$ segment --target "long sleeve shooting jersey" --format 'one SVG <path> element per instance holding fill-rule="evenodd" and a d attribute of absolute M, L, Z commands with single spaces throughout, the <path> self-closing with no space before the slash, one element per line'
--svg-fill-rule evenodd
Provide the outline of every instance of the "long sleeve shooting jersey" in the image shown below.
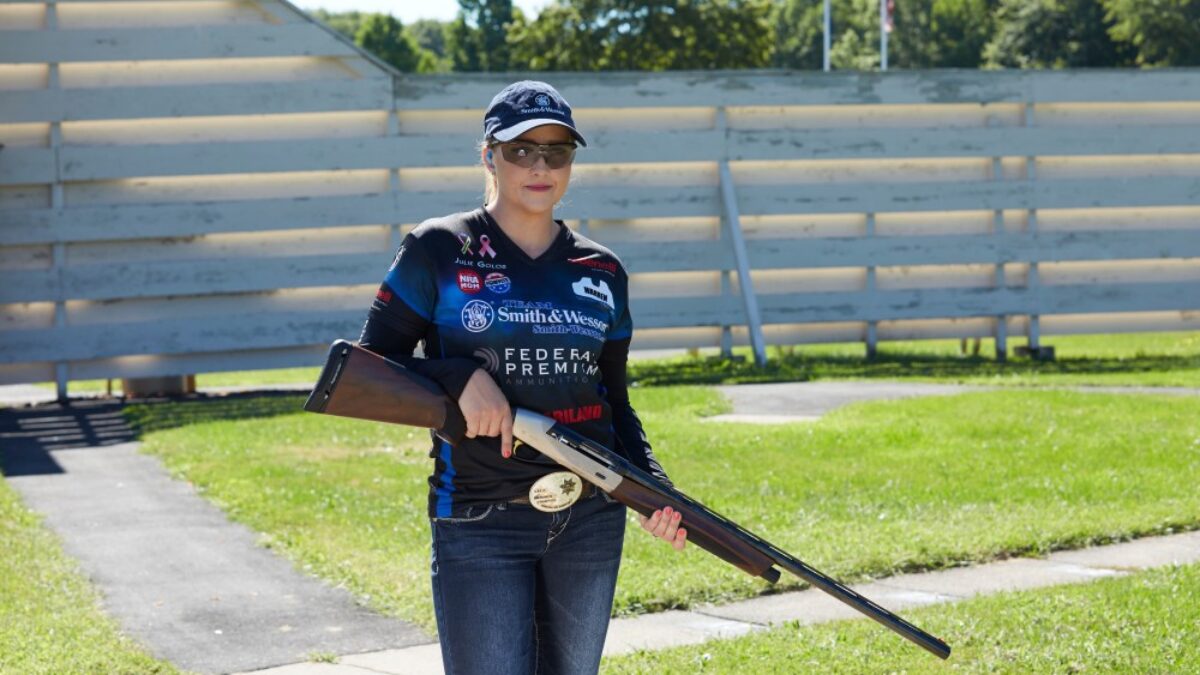
<path fill-rule="evenodd" d="M 436 381 L 456 401 L 477 368 L 489 372 L 511 405 L 541 413 L 626 456 L 634 464 L 666 481 L 627 396 L 626 361 L 633 328 L 628 306 L 628 276 L 619 259 L 608 249 L 572 231 L 559 220 L 557 237 L 546 251 L 533 260 L 507 236 L 483 207 L 426 221 L 405 237 L 372 304 L 359 341 L 361 345 Z M 479 437 L 452 446 L 433 436 L 434 471 L 429 478 L 429 516 L 448 517 L 455 506 L 503 501 L 526 493 L 535 479 L 562 468 L 539 454 L 534 460 L 501 457 L 499 437 Z M 423 341 L 424 359 L 412 356 L 417 344 Z"/>

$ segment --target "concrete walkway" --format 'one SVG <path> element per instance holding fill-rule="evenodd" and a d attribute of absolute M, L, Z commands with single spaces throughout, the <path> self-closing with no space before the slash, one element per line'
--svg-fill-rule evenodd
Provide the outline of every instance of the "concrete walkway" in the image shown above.
<path fill-rule="evenodd" d="M 344 654 L 376 651 L 429 642 L 434 639 L 408 623 L 381 616 L 357 603 L 349 592 L 298 572 L 289 561 L 258 545 L 256 533 L 227 519 L 224 513 L 198 494 L 190 484 L 171 478 L 156 458 L 140 453 L 132 432 L 126 425 L 118 403 L 83 399 L 65 407 L 53 404 L 30 408 L 0 409 L 0 461 L 6 481 L 18 492 L 27 507 L 45 516 L 45 522 L 104 595 L 104 609 L 155 656 L 200 673 L 226 673 L 304 661 L 314 652 Z"/>

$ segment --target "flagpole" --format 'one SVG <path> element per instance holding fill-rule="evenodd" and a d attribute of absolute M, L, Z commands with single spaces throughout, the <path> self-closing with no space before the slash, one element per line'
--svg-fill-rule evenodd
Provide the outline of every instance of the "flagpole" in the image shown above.
<path fill-rule="evenodd" d="M 881 63 L 881 71 L 886 71 L 888 63 L 887 45 L 888 35 L 888 17 L 887 4 L 888 0 L 880 0 L 879 4 L 880 14 L 880 41 Z"/>
<path fill-rule="evenodd" d="M 823 48 L 823 70 L 827 73 L 830 69 L 830 49 L 831 13 L 830 4 L 831 0 L 824 0 L 824 10 L 823 19 L 824 23 Z"/>

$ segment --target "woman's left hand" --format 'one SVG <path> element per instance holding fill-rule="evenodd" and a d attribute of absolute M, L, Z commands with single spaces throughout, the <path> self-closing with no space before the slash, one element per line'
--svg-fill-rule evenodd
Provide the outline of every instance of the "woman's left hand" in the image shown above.
<path fill-rule="evenodd" d="M 677 550 L 683 550 L 686 543 L 686 530 L 682 528 L 681 514 L 677 511 L 668 506 L 656 511 L 649 518 L 639 513 L 638 515 L 642 528 L 659 538 L 670 543 Z"/>

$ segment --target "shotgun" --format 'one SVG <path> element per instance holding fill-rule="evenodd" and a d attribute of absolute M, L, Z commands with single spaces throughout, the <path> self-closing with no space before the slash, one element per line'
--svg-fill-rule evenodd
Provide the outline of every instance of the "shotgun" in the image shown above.
<path fill-rule="evenodd" d="M 774 583 L 781 577 L 776 566 L 790 572 L 944 660 L 950 656 L 949 645 L 675 489 L 664 484 L 609 449 L 540 414 L 517 407 L 514 417 L 513 436 L 596 486 L 630 508 L 646 516 L 667 506 L 680 512 L 688 540 L 747 573 Z M 400 365 L 346 340 L 335 340 L 316 386 L 303 407 L 306 411 L 427 428 L 454 446 L 464 438 L 466 426 L 458 406 L 438 385 Z"/>

